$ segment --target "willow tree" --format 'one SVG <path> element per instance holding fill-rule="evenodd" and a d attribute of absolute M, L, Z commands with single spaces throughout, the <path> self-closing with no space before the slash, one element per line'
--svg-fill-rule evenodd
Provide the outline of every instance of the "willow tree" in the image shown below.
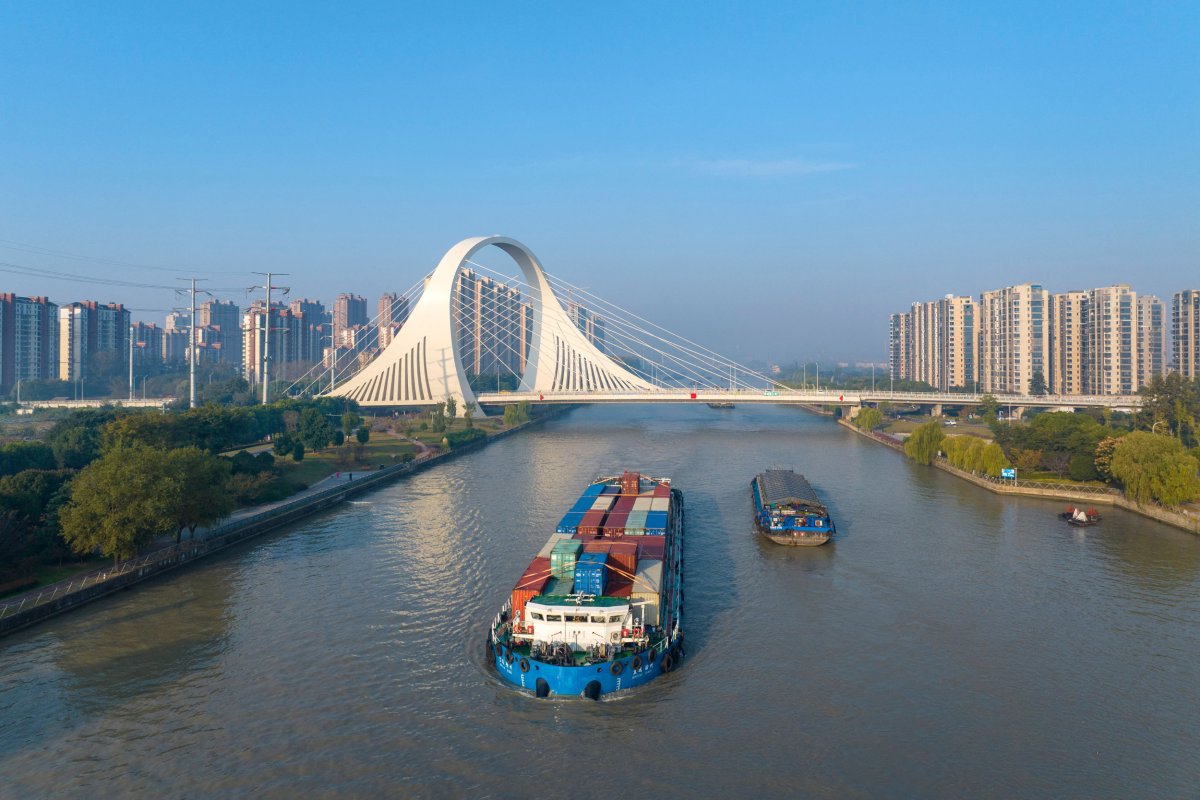
<path fill-rule="evenodd" d="M 923 464 L 930 464 L 935 459 L 944 436 L 940 423 L 935 420 L 931 420 L 917 428 L 904 444 L 904 453 L 918 463 Z"/>
<path fill-rule="evenodd" d="M 1126 495 L 1138 503 L 1158 502 L 1167 505 L 1176 505 L 1200 496 L 1200 478 L 1197 473 L 1200 467 L 1195 457 L 1187 453 L 1177 439 L 1142 431 L 1135 431 L 1121 438 L 1114 448 L 1110 467 L 1112 475 L 1124 485 Z"/>

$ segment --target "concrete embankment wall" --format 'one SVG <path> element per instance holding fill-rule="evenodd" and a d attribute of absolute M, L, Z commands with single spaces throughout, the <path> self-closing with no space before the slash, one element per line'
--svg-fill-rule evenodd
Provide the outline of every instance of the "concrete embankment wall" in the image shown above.
<path fill-rule="evenodd" d="M 216 527 L 204 538 L 167 547 L 146 555 L 5 601 L 0 602 L 0 637 L 170 571 L 190 564 L 212 554 L 341 503 L 346 498 L 378 488 L 399 478 L 477 450 L 490 443 L 567 412 L 572 407 L 563 407 L 538 417 L 526 423 L 444 453 L 370 472 L 361 473 L 362 477 L 276 506 L 264 512 Z"/>
<path fill-rule="evenodd" d="M 1118 507 L 1200 535 L 1200 516 L 1164 507 L 1139 505 L 1116 490 L 1098 487 L 1093 490 L 1056 486 L 1049 487 L 1013 484 L 994 480 L 962 470 L 941 459 L 936 459 L 933 466 L 994 493 L 1006 495 L 1012 495 L 1071 501 L 1093 505 L 1104 505 Z M 838 424 L 858 434 L 887 446 L 903 454 L 903 446 L 898 440 L 885 435 L 859 429 L 845 420 L 838 420 Z"/>

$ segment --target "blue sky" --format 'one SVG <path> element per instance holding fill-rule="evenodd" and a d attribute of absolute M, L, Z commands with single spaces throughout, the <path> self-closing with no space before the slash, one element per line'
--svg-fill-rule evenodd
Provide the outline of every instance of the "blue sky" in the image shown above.
<path fill-rule="evenodd" d="M 552 273 L 739 358 L 883 360 L 887 314 L 915 301 L 1034 280 L 1055 291 L 1130 281 L 1139 292 L 1163 295 L 1200 284 L 1200 9 L 1198 3 L 814 4 L 526 4 L 84 3 L 26 2 L 0 8 L 0 240 L 207 275 L 215 287 L 249 286 L 251 270 L 284 270 L 295 294 L 331 300 L 341 290 L 376 296 L 412 285 L 456 240 L 500 232 L 527 243 Z M 83 285 L 0 272 L 0 289 L 66 300 L 93 298 L 158 309 L 176 302 L 166 290 Z M 179 274 L 75 261 L 0 247 L 0 261 L 155 283 L 172 283 Z"/>

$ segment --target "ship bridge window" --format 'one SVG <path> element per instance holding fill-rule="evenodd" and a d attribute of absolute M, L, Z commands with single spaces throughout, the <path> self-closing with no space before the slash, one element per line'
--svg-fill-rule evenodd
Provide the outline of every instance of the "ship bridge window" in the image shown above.
<path fill-rule="evenodd" d="M 624 615 L 614 615 L 609 617 L 609 622 L 618 622 L 622 621 Z"/>
<path fill-rule="evenodd" d="M 535 620 L 544 620 L 543 615 L 538 612 L 531 612 L 530 617 Z"/>
<path fill-rule="evenodd" d="M 558 622 L 562 621 L 562 615 L 557 615 L 547 614 L 545 620 L 546 621 L 554 621 Z"/>
<path fill-rule="evenodd" d="M 593 623 L 606 623 L 606 618 L 602 616 L 593 616 L 590 621 Z"/>
<path fill-rule="evenodd" d="M 565 615 L 565 621 L 570 622 L 587 622 L 588 618 L 587 615 Z"/>

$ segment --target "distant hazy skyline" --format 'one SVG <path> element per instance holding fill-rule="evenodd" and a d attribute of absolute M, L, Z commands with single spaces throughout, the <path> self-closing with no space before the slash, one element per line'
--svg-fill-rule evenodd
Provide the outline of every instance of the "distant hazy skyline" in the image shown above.
<path fill-rule="evenodd" d="M 1200 283 L 1200 4 L 958 4 L 594 5 L 206 3 L 48 3 L 0 5 L 0 240 L 182 271 L 175 273 L 79 261 L 0 246 L 0 262 L 159 285 L 194 272 L 220 287 L 249 286 L 255 270 L 285 271 L 294 297 L 332 298 L 345 290 L 369 297 L 407 288 L 461 238 L 502 232 L 529 245 L 549 271 L 734 358 L 885 360 L 887 314 L 947 293 L 968 294 L 1034 280 L 1052 291 L 1125 283 L 1163 299 Z M 0 271 L 0 290 L 164 309 L 175 302 L 167 290 L 86 285 Z"/>

